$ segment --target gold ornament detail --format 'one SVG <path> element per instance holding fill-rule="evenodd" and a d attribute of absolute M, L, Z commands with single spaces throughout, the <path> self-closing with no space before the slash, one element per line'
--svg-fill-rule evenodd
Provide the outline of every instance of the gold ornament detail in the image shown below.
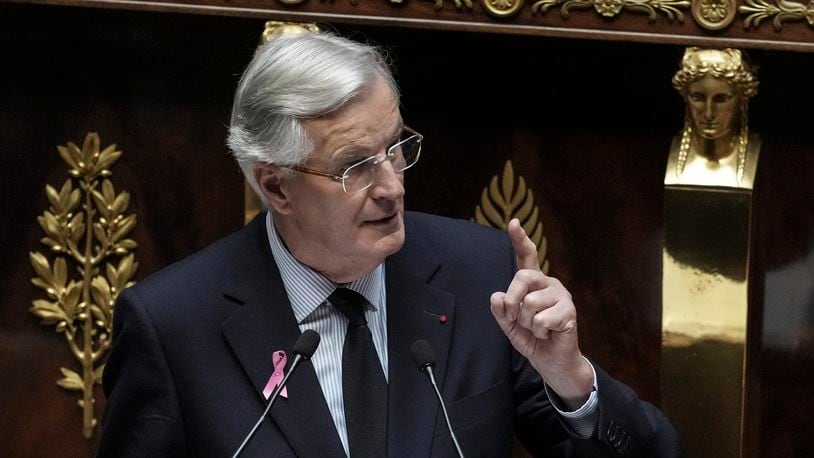
<path fill-rule="evenodd" d="M 538 0 L 532 4 L 532 14 L 545 14 L 550 9 L 561 4 L 560 12 L 563 18 L 567 19 L 570 15 L 570 9 L 585 9 L 593 7 L 599 15 L 610 18 L 616 16 L 625 9 L 632 11 L 648 14 L 648 21 L 652 23 L 656 21 L 659 12 L 663 13 L 670 22 L 678 21 L 683 24 L 684 16 L 679 8 L 688 8 L 691 3 L 687 0 Z"/>
<path fill-rule="evenodd" d="M 493 16 L 498 17 L 509 17 L 518 13 L 525 3 L 525 0 L 482 0 L 482 4 L 486 11 Z"/>
<path fill-rule="evenodd" d="M 484 188 L 482 192 L 481 205 L 476 206 L 474 221 L 480 224 L 505 230 L 510 220 L 514 218 L 518 218 L 523 228 L 538 248 L 538 258 L 541 269 L 544 273 L 548 274 L 549 264 L 547 258 L 547 241 L 543 234 L 543 226 L 539 216 L 539 208 L 535 204 L 532 190 L 527 188 L 525 181 L 522 177 L 515 178 L 512 162 L 508 159 L 499 182 L 497 174 L 491 180 L 489 186 Z"/>
<path fill-rule="evenodd" d="M 762 0 L 744 0 L 745 5 L 740 6 L 738 10 L 741 14 L 748 15 L 744 20 L 744 28 L 748 29 L 751 27 L 757 28 L 764 19 L 773 17 L 772 24 L 775 29 L 779 31 L 785 21 L 793 21 L 806 20 L 809 26 L 814 27 L 814 0 L 811 1 L 806 5 L 802 3 L 780 0 L 776 0 L 775 5 Z"/>
<path fill-rule="evenodd" d="M 691 12 L 695 21 L 703 27 L 709 30 L 720 30 L 730 25 L 734 19 L 736 14 L 736 0 L 692 0 Z"/>
<path fill-rule="evenodd" d="M 472 0 L 453 0 L 456 9 L 460 10 L 465 7 L 470 10 L 474 9 L 473 8 L 473 4 Z M 434 8 L 437 10 L 443 9 L 444 0 L 435 0 Z"/>
<path fill-rule="evenodd" d="M 112 318 L 115 300 L 121 290 L 129 286 L 138 266 L 131 251 L 138 246 L 134 240 L 126 238 L 136 224 L 136 215 L 123 215 L 129 204 L 129 192 L 116 193 L 109 179 L 110 167 L 123 155 L 113 144 L 100 151 L 99 134 L 89 132 L 81 149 L 73 142 L 57 147 L 59 154 L 69 167 L 69 177 L 58 191 L 50 185 L 45 185 L 49 206 L 37 220 L 46 235 L 41 241 L 54 254 L 53 263 L 41 252 L 30 252 L 30 261 L 37 276 L 30 281 L 45 292 L 47 298 L 34 300 L 31 312 L 40 318 L 42 325 L 54 325 L 56 332 L 64 334 L 72 354 L 81 366 L 81 374 L 66 367 L 59 367 L 63 377 L 56 383 L 67 390 L 82 392 L 78 404 L 83 410 L 83 436 L 90 440 L 97 422 L 94 416 L 94 385 L 100 384 L 104 366 L 101 362 L 111 344 Z M 69 279 L 69 269 L 75 271 L 77 279 Z"/>
<path fill-rule="evenodd" d="M 266 43 L 275 36 L 280 35 L 302 34 L 309 33 L 319 33 L 320 31 L 319 27 L 314 23 L 305 23 L 278 21 L 267 21 L 264 26 L 264 29 L 262 35 L 262 43 Z M 293 3 L 283 2 L 289 4 L 296 4 L 305 0 L 298 0 Z"/>

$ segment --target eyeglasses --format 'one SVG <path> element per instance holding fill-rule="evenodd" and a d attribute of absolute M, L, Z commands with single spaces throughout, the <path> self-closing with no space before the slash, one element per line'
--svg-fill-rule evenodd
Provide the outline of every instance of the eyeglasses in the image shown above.
<path fill-rule="evenodd" d="M 303 173 L 331 178 L 342 183 L 344 192 L 350 194 L 362 191 L 370 187 L 375 180 L 379 165 L 386 161 L 390 161 L 396 173 L 400 173 L 416 164 L 420 155 L 423 136 L 409 127 L 405 126 L 402 133 L 402 137 L 407 136 L 388 148 L 383 156 L 379 154 L 359 159 L 352 160 L 343 166 L 339 175 L 317 170 L 303 166 L 292 166 L 287 168 Z"/>

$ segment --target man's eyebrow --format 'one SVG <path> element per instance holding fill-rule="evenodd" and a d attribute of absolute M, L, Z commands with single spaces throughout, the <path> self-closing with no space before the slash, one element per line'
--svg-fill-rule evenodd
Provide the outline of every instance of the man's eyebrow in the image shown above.
<path fill-rule="evenodd" d="M 342 159 L 352 157 L 361 149 L 366 149 L 366 147 L 353 142 L 350 142 L 337 148 L 332 156 Z M 387 146 L 391 146 L 399 141 L 401 135 L 405 128 L 405 124 L 401 121 L 390 136 L 390 139 Z"/>
<path fill-rule="evenodd" d="M 393 135 L 392 133 L 390 137 L 391 141 L 391 144 L 396 142 L 399 141 L 402 133 L 404 131 L 405 125 L 402 120 L 402 122 L 400 122 L 396 129 L 395 128 Z"/>

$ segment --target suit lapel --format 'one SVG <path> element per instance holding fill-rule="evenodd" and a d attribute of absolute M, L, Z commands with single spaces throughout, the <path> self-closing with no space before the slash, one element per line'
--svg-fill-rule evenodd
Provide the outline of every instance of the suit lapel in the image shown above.
<path fill-rule="evenodd" d="M 266 234 L 265 213 L 259 216 L 243 231 L 246 236 L 238 245 L 240 251 L 238 265 L 232 270 L 233 274 L 226 282 L 224 296 L 243 304 L 221 325 L 224 335 L 255 389 L 258 397 L 258 410 L 250 415 L 262 413 L 264 398 L 262 392 L 273 370 L 272 352 L 283 349 L 289 356 L 289 362 L 293 357 L 291 350 L 301 333 L 295 319 L 277 267 L 273 259 Z M 287 382 L 288 398 L 279 398 L 271 410 L 271 416 L 298 456 L 344 456 L 344 452 L 314 370 L 310 363 L 303 363 Z"/>
<path fill-rule="evenodd" d="M 454 319 L 454 296 L 432 285 L 431 278 L 441 266 L 432 248 L 414 234 L 408 233 L 408 239 L 403 250 L 386 261 L 389 368 L 388 435 L 388 456 L 430 456 L 439 406 L 427 376 L 419 371 L 413 360 L 410 349 L 413 342 L 422 339 L 427 340 L 433 349 L 438 363 L 434 371 L 438 385 L 443 387 L 452 324 Z"/>

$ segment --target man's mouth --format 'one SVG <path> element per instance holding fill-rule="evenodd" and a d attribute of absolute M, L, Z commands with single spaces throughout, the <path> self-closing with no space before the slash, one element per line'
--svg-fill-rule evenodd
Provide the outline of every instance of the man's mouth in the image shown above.
<path fill-rule="evenodd" d="M 386 225 L 394 223 L 398 219 L 399 212 L 396 211 L 389 215 L 379 219 L 373 220 L 368 221 L 369 224 L 380 225 Z"/>

